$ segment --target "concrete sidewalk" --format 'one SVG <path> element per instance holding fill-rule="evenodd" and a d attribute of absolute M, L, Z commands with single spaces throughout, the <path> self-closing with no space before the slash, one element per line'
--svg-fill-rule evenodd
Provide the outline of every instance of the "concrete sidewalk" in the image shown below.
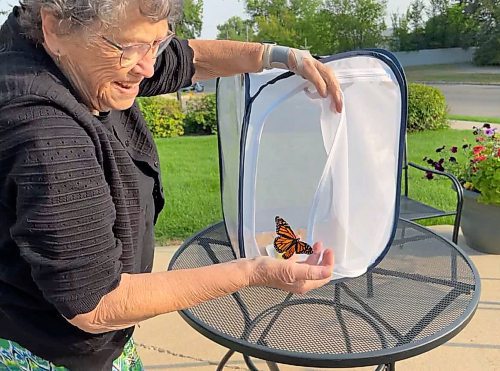
<path fill-rule="evenodd" d="M 464 330 L 447 343 L 419 356 L 397 363 L 397 370 L 424 371 L 428 370 L 479 371 L 489 371 L 500 370 L 500 255 L 489 255 L 480 253 L 467 247 L 461 236 L 459 243 L 469 255 L 480 272 L 482 285 L 481 300 L 476 314 Z M 172 313 L 154 318 L 142 323 L 135 333 L 134 337 L 146 370 L 215 370 L 216 366 L 227 350 L 204 337 L 195 331 L 176 313 Z M 165 270 L 177 246 L 157 248 L 154 271 Z M 230 370 L 247 370 L 242 357 L 238 355 L 233 357 L 225 369 Z M 451 240 L 451 226 L 437 226 L 431 228 Z M 307 368 L 282 365 L 279 370 L 313 370 Z M 264 361 L 254 360 L 259 369 L 268 370 Z M 374 370 L 373 366 L 351 370 Z"/>
<path fill-rule="evenodd" d="M 477 127 L 481 128 L 482 127 L 484 123 L 478 122 L 465 121 L 449 120 L 450 122 L 450 126 L 452 129 L 461 130 L 471 130 L 474 128 L 472 127 Z M 497 129 L 497 133 L 500 133 L 500 124 L 496 124 L 490 123 L 491 127 L 491 128 L 495 128 Z"/>

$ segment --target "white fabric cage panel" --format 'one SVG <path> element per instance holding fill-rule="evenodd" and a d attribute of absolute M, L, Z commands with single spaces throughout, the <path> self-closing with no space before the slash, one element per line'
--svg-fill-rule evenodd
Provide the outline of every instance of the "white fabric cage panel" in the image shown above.
<path fill-rule="evenodd" d="M 390 53 L 379 50 L 367 50 L 335 55 L 321 61 L 334 70 L 344 95 L 343 113 L 339 114 L 330 110 L 331 98 L 321 98 L 310 83 L 298 76 L 278 70 L 219 79 L 217 90 L 217 101 L 222 199 L 225 225 L 237 258 L 273 254 L 273 241 L 276 236 L 275 215 L 284 218 L 301 238 L 311 245 L 318 240 L 335 251 L 334 278 L 359 276 L 382 259 L 394 236 L 399 210 L 400 176 L 405 137 L 407 110 L 407 87 L 401 67 Z"/>

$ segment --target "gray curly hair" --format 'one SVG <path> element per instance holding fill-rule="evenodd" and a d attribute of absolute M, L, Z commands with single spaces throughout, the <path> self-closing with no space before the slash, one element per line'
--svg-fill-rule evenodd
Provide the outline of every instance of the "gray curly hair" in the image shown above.
<path fill-rule="evenodd" d="M 20 23 L 26 35 L 35 42 L 40 43 L 44 41 L 43 36 L 40 10 L 45 7 L 51 9 L 59 19 L 62 29 L 68 31 L 79 26 L 79 22 L 75 22 L 75 17 L 86 25 L 90 25 L 98 21 L 104 27 L 112 25 L 118 21 L 126 6 L 132 1 L 138 1 L 141 13 L 146 17 L 154 21 L 158 21 L 166 19 L 171 23 L 175 23 L 179 21 L 182 15 L 183 0 L 19 0 L 23 10 L 20 16 Z"/>

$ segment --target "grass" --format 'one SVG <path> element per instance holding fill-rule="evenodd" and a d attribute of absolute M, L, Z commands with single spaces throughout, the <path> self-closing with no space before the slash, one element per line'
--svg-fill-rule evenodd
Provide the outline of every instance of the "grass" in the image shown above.
<path fill-rule="evenodd" d="M 455 114 L 451 115 L 447 115 L 448 119 L 452 120 L 467 121 L 485 123 L 491 123 L 500 124 L 500 118 L 488 117 L 476 116 L 458 115 Z"/>
<path fill-rule="evenodd" d="M 157 244 L 167 244 L 182 240 L 203 228 L 222 219 L 220 196 L 217 136 L 199 136 L 162 139 L 156 140 L 161 161 L 161 168 L 166 201 L 164 209 L 160 216 L 155 229 Z"/>
<path fill-rule="evenodd" d="M 156 226 L 156 236 L 157 244 L 177 243 L 198 231 L 222 219 L 219 178 L 217 140 L 217 136 L 199 136 L 156 140 L 161 160 L 161 167 L 166 199 L 165 207 Z M 448 129 L 408 134 L 409 161 L 424 165 L 422 160 L 424 156 L 438 157 L 434 150 L 443 145 L 449 146 L 454 145 L 461 146 L 465 137 L 471 143 L 474 139 L 472 132 Z M 430 181 L 424 178 L 422 172 L 410 168 L 410 196 L 437 207 L 450 210 L 454 208 L 455 202 L 455 195 L 450 186 L 450 182 L 443 179 Z M 445 224 L 452 224 L 452 217 L 423 220 L 422 225 Z"/>
<path fill-rule="evenodd" d="M 465 139 L 470 143 L 474 143 L 474 136 L 470 130 L 462 130 L 445 129 L 437 131 L 430 131 L 408 134 L 408 153 L 409 161 L 428 167 L 423 160 L 426 155 L 436 160 L 444 156 L 435 152 L 435 149 L 445 145 L 449 148 L 454 145 L 461 147 Z M 410 167 L 409 176 L 409 193 L 410 197 L 444 210 L 453 210 L 456 205 L 456 193 L 452 190 L 450 181 L 444 177 L 440 177 L 430 181 L 425 178 L 423 172 Z M 441 218 L 429 219 L 421 221 L 421 225 L 453 224 L 453 217 L 443 217 Z M 459 161 L 463 160 L 460 151 L 455 156 Z M 448 151 L 443 154 L 448 155 Z"/>
<path fill-rule="evenodd" d="M 500 84 L 500 73 L 481 72 L 481 67 L 468 68 L 464 68 L 463 65 L 449 64 L 444 65 L 416 66 L 405 67 L 405 74 L 410 82 L 457 82 L 461 83 Z"/>

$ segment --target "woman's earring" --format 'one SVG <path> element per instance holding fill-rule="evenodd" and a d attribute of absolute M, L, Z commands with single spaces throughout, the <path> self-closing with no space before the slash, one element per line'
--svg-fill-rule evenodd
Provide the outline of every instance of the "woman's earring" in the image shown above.
<path fill-rule="evenodd" d="M 59 63 L 60 63 L 60 61 L 61 55 L 59 50 L 57 50 L 56 58 L 56 62 Z"/>

